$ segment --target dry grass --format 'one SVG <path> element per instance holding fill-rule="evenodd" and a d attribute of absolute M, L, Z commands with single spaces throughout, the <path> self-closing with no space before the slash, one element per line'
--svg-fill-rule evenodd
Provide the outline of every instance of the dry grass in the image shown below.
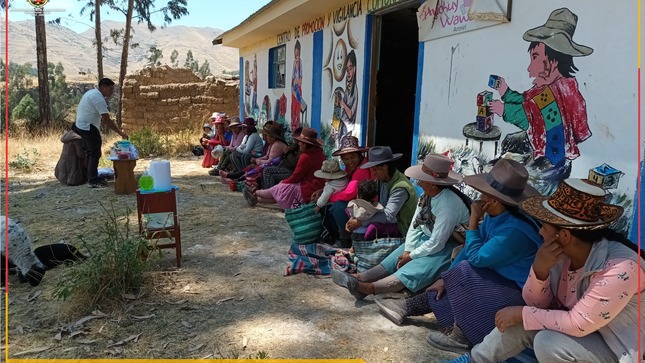
<path fill-rule="evenodd" d="M 65 131 L 58 128 L 50 128 L 42 130 L 35 135 L 30 134 L 23 127 L 9 133 L 8 154 L 2 153 L 2 162 L 3 166 L 7 155 L 10 162 L 15 161 L 17 157 L 22 156 L 28 158 L 37 158 L 35 166 L 29 170 L 25 169 L 9 168 L 10 175 L 17 173 L 30 173 L 43 170 L 39 159 L 58 160 L 62 152 L 63 144 L 60 139 Z M 185 156 L 190 154 L 190 149 L 199 135 L 189 130 L 182 130 L 172 133 L 159 133 L 164 147 L 163 148 L 167 156 Z M 109 154 L 109 146 L 122 138 L 111 131 L 108 135 L 102 133 L 103 143 L 102 151 L 103 155 L 99 162 L 99 167 L 111 167 L 111 163 L 106 158 Z M 1 134 L 0 139 L 3 149 L 6 141 L 5 135 Z"/>

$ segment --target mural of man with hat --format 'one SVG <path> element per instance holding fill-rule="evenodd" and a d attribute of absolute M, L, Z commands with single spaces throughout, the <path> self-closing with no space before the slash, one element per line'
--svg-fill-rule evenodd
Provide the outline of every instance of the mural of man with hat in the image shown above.
<path fill-rule="evenodd" d="M 645 302 L 645 294 L 637 293 L 645 290 L 644 258 L 639 257 L 636 245 L 608 227 L 623 214 L 623 207 L 604 203 L 604 189 L 583 179 L 565 179 L 551 197 L 535 196 L 520 202 L 520 208 L 543 223 L 540 232 L 545 241 L 538 251 L 522 293 L 526 306 L 509 306 L 498 311 L 495 318 L 496 328 L 468 353 L 450 362 L 494 362 L 503 361 L 518 354 L 527 347 L 532 347 L 539 362 L 604 362 L 626 363 L 641 362 L 641 355 L 645 347 L 645 326 L 637 323 L 645 317 L 645 312 L 638 307 Z"/>
<path fill-rule="evenodd" d="M 559 182 L 569 176 L 571 169 L 571 162 L 581 154 L 577 145 L 590 137 L 591 133 L 588 125 L 585 101 L 578 88 L 578 83 L 573 75 L 577 70 L 572 58 L 588 56 L 593 52 L 592 48 L 575 43 L 572 38 L 576 28 L 578 17 L 567 8 L 562 8 L 553 11 L 544 25 L 526 31 L 523 36 L 524 40 L 530 42 L 529 49 L 530 62 L 528 68 L 529 77 L 533 78 L 534 87 L 522 93 L 510 89 L 503 78 L 499 77 L 497 89 L 502 99 L 490 101 L 491 111 L 502 117 L 505 122 L 518 126 L 523 131 L 513 136 L 509 151 L 525 153 L 529 150 L 522 150 L 522 145 L 530 145 L 535 165 L 540 167 L 541 174 L 552 170 L 551 184 L 554 189 Z M 538 188 L 542 192 L 549 194 L 553 190 Z"/>

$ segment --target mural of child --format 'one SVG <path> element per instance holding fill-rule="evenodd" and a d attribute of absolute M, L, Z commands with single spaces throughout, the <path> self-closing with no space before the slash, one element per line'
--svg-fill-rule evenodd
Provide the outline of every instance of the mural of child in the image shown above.
<path fill-rule="evenodd" d="M 336 96 L 342 109 L 340 120 L 339 130 L 337 136 L 338 142 L 346 135 L 354 136 L 352 133 L 355 127 L 356 115 L 358 107 L 358 97 L 359 99 L 358 88 L 356 82 L 356 65 L 357 61 L 355 52 L 352 50 L 347 54 L 346 65 L 346 87 L 344 93 L 337 91 Z"/>
<path fill-rule="evenodd" d="M 301 44 L 297 39 L 294 48 L 294 58 L 291 89 L 292 98 L 291 103 L 291 130 L 294 130 L 300 126 L 301 105 L 302 97 L 302 79 L 303 75 L 300 55 L 301 51 Z"/>
<path fill-rule="evenodd" d="M 594 49 L 576 43 L 572 40 L 577 24 L 577 16 L 565 7 L 553 11 L 544 25 L 526 31 L 523 36 L 524 40 L 530 42 L 529 49 L 530 62 L 528 68 L 529 77 L 533 78 L 533 88 L 521 93 L 510 89 L 501 76 L 493 87 L 500 93 L 501 100 L 492 100 L 489 105 L 492 112 L 502 117 L 503 121 L 518 126 L 522 131 L 507 136 L 502 145 L 502 151 L 508 151 L 520 154 L 529 154 L 526 165 L 533 177 L 537 177 L 533 184 L 543 193 L 549 193 L 563 180 L 569 177 L 571 170 L 571 161 L 581 156 L 577 145 L 590 137 L 585 100 L 579 91 L 576 79 L 573 75 L 577 70 L 573 62 L 573 57 L 589 56 Z"/>

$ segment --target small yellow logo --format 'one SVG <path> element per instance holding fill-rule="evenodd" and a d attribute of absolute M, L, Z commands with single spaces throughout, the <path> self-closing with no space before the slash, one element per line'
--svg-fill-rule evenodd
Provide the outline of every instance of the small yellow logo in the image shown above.
<path fill-rule="evenodd" d="M 27 2 L 31 5 L 36 8 L 40 8 L 44 7 L 44 5 L 48 3 L 48 0 L 27 0 Z"/>

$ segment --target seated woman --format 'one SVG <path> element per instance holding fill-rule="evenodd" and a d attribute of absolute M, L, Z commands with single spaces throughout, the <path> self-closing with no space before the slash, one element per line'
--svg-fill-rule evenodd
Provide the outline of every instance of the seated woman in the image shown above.
<path fill-rule="evenodd" d="M 218 164 L 219 160 L 212 156 L 211 152 L 216 146 L 220 145 L 224 147 L 229 145 L 229 141 L 224 137 L 225 129 L 225 116 L 217 115 L 214 119 L 212 123 L 215 128 L 215 132 L 213 136 L 206 141 L 206 145 L 202 165 L 202 167 L 206 168 L 210 168 L 214 165 Z M 215 116 L 216 114 L 212 114 Z"/>
<path fill-rule="evenodd" d="M 332 270 L 332 279 L 339 285 L 347 288 L 359 300 L 370 294 L 382 294 L 394 292 L 407 288 L 415 293 L 426 287 L 436 280 L 441 272 L 449 267 L 452 250 L 457 246 L 456 242 L 450 240 L 451 234 L 458 225 L 467 223 L 469 219 L 468 209 L 463 199 L 468 199 L 452 186 L 461 182 L 463 177 L 451 171 L 451 160 L 440 154 L 429 154 L 422 165 L 409 167 L 404 174 L 413 178 L 424 191 L 414 213 L 414 223 L 408 228 L 404 244 L 389 255 L 378 265 L 362 273 L 351 275 L 338 270 Z M 410 183 L 411 192 L 408 201 L 413 200 L 412 208 L 416 203 L 416 194 Z M 381 159 L 373 153 L 371 148 L 369 156 L 371 161 Z M 382 170 L 375 173 L 380 178 L 383 174 Z M 389 199 L 384 209 L 391 207 Z"/>
<path fill-rule="evenodd" d="M 316 130 L 312 128 L 304 128 L 299 136 L 293 138 L 300 143 L 300 153 L 297 165 L 292 175 L 269 189 L 258 190 L 254 191 L 248 189 L 244 189 L 244 195 L 245 199 L 250 206 L 255 206 L 258 202 L 268 204 L 276 203 L 283 209 L 288 209 L 293 208 L 299 204 L 309 202 L 311 198 L 312 193 L 320 188 L 324 185 L 324 180 L 315 177 L 314 172 L 320 169 L 325 158 L 322 148 L 323 142 L 318 138 L 318 134 Z"/>
<path fill-rule="evenodd" d="M 295 140 L 293 140 L 290 146 L 284 150 L 282 156 L 281 154 L 280 159 L 276 165 L 267 166 L 262 169 L 260 185 L 262 189 L 268 189 L 277 184 L 291 175 L 295 169 L 298 160 L 300 149 L 299 143 Z M 299 136 L 302 130 L 302 126 L 292 131 L 291 136 L 293 138 Z"/>
<path fill-rule="evenodd" d="M 539 362 L 573 362 L 626 363 L 641 362 L 641 355 L 645 348 L 645 323 L 639 326 L 638 322 L 645 317 L 645 311 L 638 306 L 645 303 L 645 260 L 638 254 L 636 245 L 608 227 L 623 214 L 623 207 L 604 203 L 605 191 L 585 179 L 565 179 L 551 197 L 531 197 L 520 204 L 524 211 L 542 222 L 541 234 L 545 241 L 538 252 L 523 290 L 523 296 L 528 306 L 512 306 L 499 310 L 495 317 L 495 329 L 468 353 L 451 362 L 498 362 L 514 356 L 527 347 L 532 347 Z"/>
<path fill-rule="evenodd" d="M 230 173 L 223 171 L 218 172 L 222 178 L 233 180 L 237 180 L 243 177 L 256 176 L 260 173 L 265 166 L 276 164 L 279 162 L 281 156 L 287 147 L 287 146 L 284 140 L 282 125 L 276 123 L 263 128 L 262 133 L 265 136 L 267 152 L 264 156 L 250 159 L 250 164 L 241 171 Z"/>
<path fill-rule="evenodd" d="M 363 155 L 368 149 L 359 146 L 359 140 L 355 137 L 346 135 L 341 139 L 340 148 L 332 153 L 332 156 L 340 156 L 345 168 L 347 174 L 348 184 L 344 190 L 332 194 L 328 200 L 331 204 L 321 210 L 324 215 L 323 222 L 326 237 L 323 240 L 330 243 L 338 242 L 338 246 L 343 247 L 351 247 L 351 233 L 345 230 L 345 226 L 349 218 L 346 210 L 349 201 L 356 199 L 359 182 L 370 178 L 370 170 L 359 168 L 368 161 Z M 318 190 L 312 196 L 312 201 L 316 202 L 323 190 Z"/>
<path fill-rule="evenodd" d="M 237 147 L 231 156 L 231 160 L 234 166 L 235 171 L 240 171 L 250 164 L 251 158 L 260 156 L 264 145 L 261 136 L 259 135 L 255 126 L 256 122 L 253 118 L 247 117 L 243 123 L 243 128 L 245 135 L 241 145 Z"/>
<path fill-rule="evenodd" d="M 406 316 L 422 315 L 433 311 L 439 323 L 449 335 L 439 332 L 430 332 L 427 342 L 440 349 L 464 353 L 472 344 L 478 344 L 494 326 L 494 317 L 497 310 L 506 306 L 523 304 L 521 290 L 537 250 L 542 243 L 537 224 L 518 210 L 518 203 L 530 196 L 539 195 L 536 190 L 527 185 L 528 173 L 520 163 L 506 159 L 500 159 L 489 172 L 465 177 L 463 182 L 482 193 L 481 200 L 472 203 L 465 245 L 448 270 L 425 293 L 403 300 L 382 300 L 377 303 L 386 317 L 399 325 Z"/>
<path fill-rule="evenodd" d="M 232 164 L 230 157 L 233 151 L 241 144 L 244 139 L 245 135 L 242 131 L 243 126 L 238 117 L 232 117 L 230 121 L 228 128 L 232 133 L 230 142 L 228 146 L 225 146 L 221 157 L 218 165 L 209 171 L 209 175 L 215 176 L 219 176 L 219 171 L 221 170 L 228 171 Z"/>

